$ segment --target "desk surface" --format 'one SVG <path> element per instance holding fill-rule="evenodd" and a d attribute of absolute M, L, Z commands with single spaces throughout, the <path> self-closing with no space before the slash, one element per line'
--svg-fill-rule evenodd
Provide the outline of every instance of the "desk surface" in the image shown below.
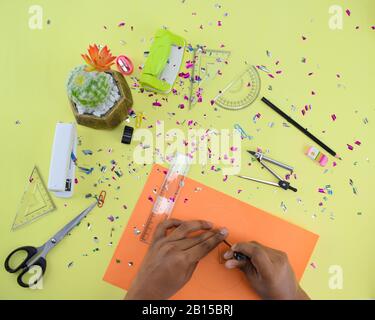
<path fill-rule="evenodd" d="M 91 43 L 108 44 L 114 54 L 125 53 L 131 57 L 137 67 L 144 62 L 144 54 L 156 29 L 164 25 L 194 44 L 204 44 L 211 48 L 223 46 L 232 52 L 231 70 L 244 68 L 245 62 L 268 67 L 273 73 L 282 70 L 273 80 L 261 71 L 262 93 L 318 135 L 344 158 L 334 168 L 332 158 L 326 168 L 319 167 L 303 154 L 310 141 L 294 129 L 285 127 L 282 119 L 258 100 L 251 107 L 235 112 L 215 110 L 206 102 L 192 111 L 177 108 L 183 98 L 169 95 L 159 108 L 151 107 L 155 98 L 133 91 L 135 111 L 143 111 L 147 119 L 141 126 L 155 125 L 157 120 L 164 120 L 167 129 L 175 126 L 176 121 L 193 120 L 205 128 L 232 128 L 236 122 L 255 138 L 242 144 L 242 172 L 249 173 L 247 149 L 268 148 L 271 156 L 296 167 L 298 193 L 289 192 L 231 177 L 225 182 L 221 173 L 194 165 L 189 176 L 319 234 L 320 239 L 301 283 L 313 298 L 375 298 L 373 234 L 375 205 L 370 193 L 375 187 L 374 170 L 374 91 L 372 87 L 375 70 L 375 31 L 371 28 L 375 23 L 375 4 L 372 0 L 344 1 L 342 30 L 330 30 L 329 25 L 329 9 L 332 1 L 322 0 L 312 2 L 291 0 L 286 4 L 276 0 L 260 1 L 184 1 L 121 1 L 109 0 L 100 5 L 98 1 L 66 1 L 54 3 L 44 0 L 37 1 L 43 7 L 43 30 L 32 30 L 28 28 L 30 0 L 8 1 L 0 3 L 2 36 L 1 67 L 2 73 L 0 81 L 2 104 L 0 112 L 2 184 L 1 191 L 0 257 L 2 261 L 13 248 L 22 245 L 41 244 L 89 203 L 84 195 L 107 190 L 107 198 L 103 208 L 94 210 L 81 225 L 48 256 L 48 267 L 43 290 L 26 290 L 17 286 L 15 277 L 0 267 L 0 298 L 33 299 L 76 298 L 119 299 L 125 292 L 102 281 L 103 274 L 145 182 L 150 167 L 131 164 L 134 146 L 120 144 L 121 126 L 111 131 L 99 131 L 79 126 L 78 133 L 81 143 L 78 151 L 79 163 L 96 168 L 90 176 L 78 172 L 75 196 L 70 200 L 54 199 L 58 209 L 25 228 L 12 232 L 10 228 L 28 176 L 34 165 L 38 166 L 46 182 L 48 175 L 51 148 L 56 121 L 74 121 L 66 96 L 65 84 L 68 73 L 73 67 L 82 63 L 80 56 Z M 340 266 L 343 271 L 343 288 L 338 290 L 329 289 L 330 266 Z M 111 160 L 115 160 L 124 173 L 121 178 L 112 179 Z M 253 176 L 269 178 L 265 171 L 251 167 Z M 333 195 L 319 193 L 318 189 L 329 185 Z M 312 108 L 303 116 L 300 109 L 310 104 Z M 106 173 L 100 173 L 99 164 L 109 167 Z M 93 149 L 93 155 L 83 155 L 83 149 Z M 262 116 L 254 124 L 253 117 L 258 113 Z M 354 195 L 350 178 L 358 192 Z M 354 146 L 353 150 L 348 149 L 347 144 Z M 350 8 L 350 16 L 344 12 Z M 117 26 L 124 20 L 125 26 Z M 336 122 L 330 117 L 336 115 Z"/>

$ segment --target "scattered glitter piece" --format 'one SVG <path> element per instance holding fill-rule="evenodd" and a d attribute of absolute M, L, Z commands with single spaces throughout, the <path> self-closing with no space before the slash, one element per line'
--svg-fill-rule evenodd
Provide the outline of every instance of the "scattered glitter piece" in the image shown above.
<path fill-rule="evenodd" d="M 92 168 L 78 167 L 79 170 L 87 174 L 88 175 L 92 173 L 94 169 L 92 166 Z"/>
<path fill-rule="evenodd" d="M 356 195 L 358 194 L 358 190 L 357 189 L 354 185 L 354 183 L 352 179 L 349 179 L 349 183 L 352 188 L 353 193 Z"/>
<path fill-rule="evenodd" d="M 262 65 L 259 65 L 255 67 L 259 68 L 258 69 L 266 73 L 270 73 L 271 72 L 267 69 L 268 68 Z"/>
<path fill-rule="evenodd" d="M 81 151 L 85 154 L 83 155 L 92 155 L 93 154 L 92 150 L 86 149 L 87 150 L 83 150 Z"/>
<path fill-rule="evenodd" d="M 287 207 L 285 203 L 282 201 L 280 205 L 280 206 L 284 213 L 285 212 L 287 211 Z"/>

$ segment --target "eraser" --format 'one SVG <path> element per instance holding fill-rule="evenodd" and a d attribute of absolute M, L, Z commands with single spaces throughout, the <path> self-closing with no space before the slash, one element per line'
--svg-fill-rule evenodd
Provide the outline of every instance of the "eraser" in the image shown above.
<path fill-rule="evenodd" d="M 319 164 L 324 167 L 328 162 L 328 157 L 324 155 L 323 154 L 319 161 Z"/>
<path fill-rule="evenodd" d="M 307 150 L 306 155 L 313 160 L 315 160 L 319 154 L 319 150 L 318 149 L 314 147 L 311 147 Z"/>
<path fill-rule="evenodd" d="M 306 155 L 311 159 L 317 162 L 322 166 L 326 166 L 328 162 L 328 157 L 320 152 L 317 148 L 312 146 L 306 151 Z"/>

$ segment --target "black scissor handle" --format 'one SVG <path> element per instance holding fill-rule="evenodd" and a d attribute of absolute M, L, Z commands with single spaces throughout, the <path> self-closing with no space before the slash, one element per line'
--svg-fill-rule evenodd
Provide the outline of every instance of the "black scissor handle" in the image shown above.
<path fill-rule="evenodd" d="M 33 286 L 37 284 L 43 276 L 46 270 L 47 263 L 45 258 L 41 257 L 40 256 L 32 265 L 28 266 L 25 266 L 21 273 L 19 274 L 17 278 L 17 282 L 21 287 L 28 288 Z M 23 280 L 24 275 L 31 269 L 35 266 L 39 266 L 41 269 L 41 271 L 36 279 L 32 279 L 34 280 L 32 282 Z"/>
<path fill-rule="evenodd" d="M 30 246 L 24 246 L 16 249 L 9 254 L 5 261 L 4 266 L 7 272 L 12 273 L 14 273 L 20 270 L 25 268 L 27 263 L 37 252 L 37 248 Z M 22 252 L 20 251 L 26 252 L 27 256 L 17 267 L 13 268 L 9 265 L 9 263 L 13 255 L 14 255 L 18 252 Z"/>

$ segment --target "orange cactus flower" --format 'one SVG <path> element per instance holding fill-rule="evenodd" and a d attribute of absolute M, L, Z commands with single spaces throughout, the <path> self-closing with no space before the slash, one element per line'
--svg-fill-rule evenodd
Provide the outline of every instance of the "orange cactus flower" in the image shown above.
<path fill-rule="evenodd" d="M 116 58 L 116 56 L 113 56 L 107 46 L 104 46 L 100 51 L 96 44 L 95 43 L 92 47 L 90 44 L 88 51 L 88 55 L 86 54 L 81 54 L 81 55 L 88 65 L 86 69 L 88 71 L 95 71 L 93 70 L 100 71 L 100 72 L 110 70 L 111 66 L 115 63 L 113 62 Z"/>

